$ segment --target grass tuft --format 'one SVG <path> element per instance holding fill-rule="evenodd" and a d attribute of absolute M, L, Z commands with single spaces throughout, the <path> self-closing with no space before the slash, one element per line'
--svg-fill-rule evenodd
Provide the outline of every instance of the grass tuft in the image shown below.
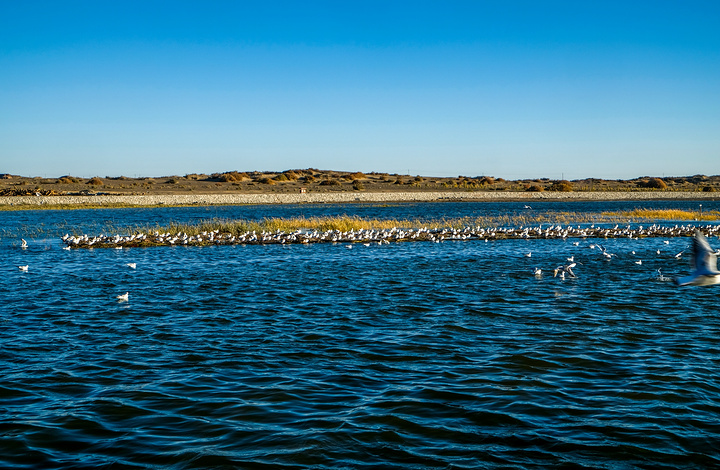
<path fill-rule="evenodd" d="M 638 219 L 665 220 L 702 220 L 709 221 L 720 220 L 720 211 L 704 211 L 701 216 L 700 211 L 691 211 L 671 209 L 636 209 L 631 211 L 611 212 L 603 212 L 601 215 L 613 217 L 624 217 Z"/>

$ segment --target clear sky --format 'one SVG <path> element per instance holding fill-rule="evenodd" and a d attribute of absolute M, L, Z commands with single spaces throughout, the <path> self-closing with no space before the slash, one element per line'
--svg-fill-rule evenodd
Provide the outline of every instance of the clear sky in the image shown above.
<path fill-rule="evenodd" d="M 274 171 L 303 168 L 419 174 L 428 176 L 487 175 L 507 178 L 623 178 L 720 174 L 720 3 L 716 1 L 576 1 L 515 0 L 471 1 L 196 1 L 0 1 L 0 172 L 34 176 L 158 176 L 231 171 Z"/>

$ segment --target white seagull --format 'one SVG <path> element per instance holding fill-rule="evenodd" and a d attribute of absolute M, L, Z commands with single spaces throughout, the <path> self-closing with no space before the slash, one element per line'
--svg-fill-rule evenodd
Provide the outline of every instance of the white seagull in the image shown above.
<path fill-rule="evenodd" d="M 21 238 L 21 248 L 26 249 L 28 245 L 26 240 Z"/>
<path fill-rule="evenodd" d="M 678 286 L 695 285 L 701 286 L 708 285 L 720 284 L 720 272 L 717 268 L 717 256 L 710 246 L 706 238 L 700 231 L 696 231 L 693 241 L 693 254 L 692 252 L 694 271 L 688 276 L 676 278 L 676 282 Z"/>
<path fill-rule="evenodd" d="M 128 301 L 129 299 L 129 294 L 127 291 L 125 294 L 116 296 L 119 302 Z"/>
<path fill-rule="evenodd" d="M 127 263 L 126 266 L 132 269 L 136 269 L 136 263 Z"/>
<path fill-rule="evenodd" d="M 25 265 L 23 266 L 18 266 L 19 270 L 23 272 L 28 272 L 29 268 L 29 265 Z"/>
<path fill-rule="evenodd" d="M 568 273 L 572 278 L 576 277 L 573 271 L 572 272 L 572 268 L 576 266 L 576 263 L 569 263 L 571 264 L 558 266 L 554 271 L 554 276 L 552 277 L 556 277 L 559 272 L 562 279 L 566 278 L 565 277 L 565 273 Z"/>

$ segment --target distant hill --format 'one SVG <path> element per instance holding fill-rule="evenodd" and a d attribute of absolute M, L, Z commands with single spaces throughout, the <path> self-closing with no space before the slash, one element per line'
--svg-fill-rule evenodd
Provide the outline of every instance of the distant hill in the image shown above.
<path fill-rule="evenodd" d="M 237 171 L 209 174 L 189 174 L 182 176 L 144 177 L 137 178 L 123 177 L 103 177 L 83 178 L 67 175 L 54 178 L 26 177 L 7 174 L 0 175 L 0 196 L 27 195 L 102 194 L 166 194 L 269 193 L 363 191 L 373 192 L 410 191 L 646 191 L 691 191 L 720 192 L 720 175 L 710 176 L 700 175 L 676 177 L 657 177 L 647 176 L 626 180 L 608 180 L 593 178 L 578 180 L 553 180 L 546 178 L 511 180 L 484 175 L 480 176 L 436 177 L 431 176 L 352 172 L 311 169 L 288 170 L 281 172 Z"/>

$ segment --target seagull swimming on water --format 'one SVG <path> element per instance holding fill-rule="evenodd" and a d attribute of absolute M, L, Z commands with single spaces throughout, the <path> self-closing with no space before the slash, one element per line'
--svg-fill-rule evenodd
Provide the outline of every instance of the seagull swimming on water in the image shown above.
<path fill-rule="evenodd" d="M 23 272 L 28 272 L 29 268 L 29 265 L 25 265 L 23 266 L 18 266 L 19 270 Z"/>
<path fill-rule="evenodd" d="M 676 284 L 680 286 L 693 285 L 703 286 L 708 285 L 720 284 L 720 272 L 717 268 L 717 257 L 714 250 L 710 246 L 706 238 L 700 231 L 696 231 L 693 241 L 693 251 L 692 255 L 693 261 L 694 271 L 688 276 L 676 278 Z"/>
<path fill-rule="evenodd" d="M 129 293 L 127 292 L 124 294 L 116 296 L 119 302 L 128 301 L 129 299 Z"/>
<path fill-rule="evenodd" d="M 136 269 L 136 263 L 127 263 L 126 266 L 132 269 Z"/>
<path fill-rule="evenodd" d="M 21 238 L 21 248 L 26 249 L 28 245 L 26 240 Z"/>

